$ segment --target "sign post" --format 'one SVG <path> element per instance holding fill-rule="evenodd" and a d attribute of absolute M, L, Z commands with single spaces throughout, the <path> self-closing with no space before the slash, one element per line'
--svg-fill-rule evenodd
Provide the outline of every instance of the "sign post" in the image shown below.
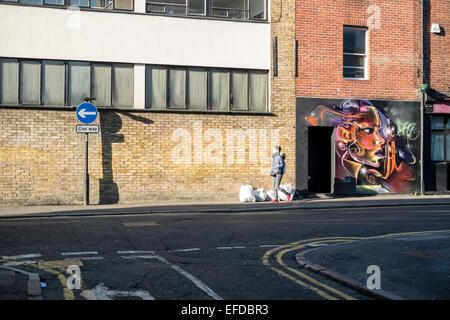
<path fill-rule="evenodd" d="M 76 115 L 78 120 L 86 125 L 76 125 L 76 133 L 85 133 L 86 138 L 85 141 L 85 168 L 84 191 L 84 205 L 89 205 L 89 163 L 88 159 L 89 143 L 89 133 L 98 133 L 98 126 L 94 125 L 87 125 L 93 122 L 97 119 L 98 113 L 96 106 L 88 102 L 86 102 L 79 105 L 76 110 Z M 94 100 L 89 98 L 85 98 L 85 100 Z"/>

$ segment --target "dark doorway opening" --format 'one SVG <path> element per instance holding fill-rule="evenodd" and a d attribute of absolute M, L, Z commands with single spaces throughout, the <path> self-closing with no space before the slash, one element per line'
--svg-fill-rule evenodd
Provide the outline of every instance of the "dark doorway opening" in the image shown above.
<path fill-rule="evenodd" d="M 308 191 L 318 193 L 331 193 L 331 183 L 332 167 L 334 167 L 333 146 L 332 141 L 333 127 L 316 127 L 310 126 L 308 129 Z"/>

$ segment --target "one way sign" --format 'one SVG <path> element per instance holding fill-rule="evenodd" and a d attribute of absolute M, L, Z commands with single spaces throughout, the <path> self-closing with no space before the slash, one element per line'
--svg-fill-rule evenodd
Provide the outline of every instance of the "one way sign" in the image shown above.
<path fill-rule="evenodd" d="M 89 124 L 95 121 L 98 115 L 98 111 L 95 105 L 94 105 L 90 103 L 86 102 L 79 105 L 76 110 L 76 115 L 79 121 L 85 124 Z"/>

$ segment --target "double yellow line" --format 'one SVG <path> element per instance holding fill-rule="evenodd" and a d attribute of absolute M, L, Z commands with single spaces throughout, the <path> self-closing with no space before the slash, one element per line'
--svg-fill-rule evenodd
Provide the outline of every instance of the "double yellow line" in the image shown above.
<path fill-rule="evenodd" d="M 345 242 L 362 239 L 361 238 L 349 237 L 328 237 L 326 238 L 318 238 L 302 240 L 290 243 L 290 244 L 280 246 L 267 251 L 264 255 L 262 259 L 263 264 L 282 276 L 290 280 L 328 300 L 337 300 L 341 298 L 348 300 L 355 300 L 355 298 L 347 294 L 313 278 L 298 270 L 287 266 L 283 261 L 283 256 L 287 253 L 305 248 L 305 244 L 317 244 L 335 242 Z M 269 261 L 271 258 L 275 260 L 277 266 L 272 266 Z"/>
<path fill-rule="evenodd" d="M 288 266 L 283 261 L 283 256 L 290 252 L 300 250 L 305 248 L 307 244 L 320 244 L 327 243 L 346 242 L 359 240 L 376 239 L 403 236 L 415 236 L 439 233 L 448 233 L 450 230 L 435 230 L 431 231 L 410 232 L 387 234 L 378 236 L 364 237 L 331 237 L 307 239 L 294 242 L 268 250 L 264 255 L 261 262 L 266 266 L 280 275 L 298 284 L 304 288 L 312 291 L 324 298 L 330 300 L 337 300 L 341 299 L 350 300 L 357 300 L 356 298 L 313 278 L 298 270 Z M 274 266 L 270 264 L 270 260 L 275 260 Z"/>

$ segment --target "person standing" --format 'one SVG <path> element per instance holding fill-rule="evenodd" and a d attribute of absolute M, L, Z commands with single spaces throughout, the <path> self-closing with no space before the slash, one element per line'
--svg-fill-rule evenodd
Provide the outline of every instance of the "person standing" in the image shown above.
<path fill-rule="evenodd" d="M 275 203 L 279 202 L 278 191 L 283 192 L 287 197 L 287 201 L 291 201 L 293 197 L 289 193 L 280 187 L 281 180 L 286 171 L 285 159 L 286 155 L 281 153 L 281 146 L 273 146 L 272 162 L 271 169 L 271 173 L 270 173 L 273 178 L 274 198 L 270 203 Z"/>

